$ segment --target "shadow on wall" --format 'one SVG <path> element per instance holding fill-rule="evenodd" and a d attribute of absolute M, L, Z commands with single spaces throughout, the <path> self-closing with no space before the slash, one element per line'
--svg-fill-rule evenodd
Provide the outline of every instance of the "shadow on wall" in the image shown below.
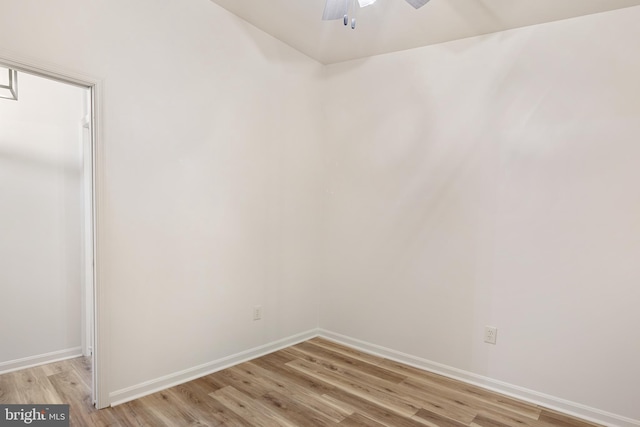
<path fill-rule="evenodd" d="M 2 168 L 20 168 L 24 170 L 37 170 L 49 174 L 63 174 L 68 177 L 75 179 L 80 179 L 82 172 L 82 164 L 77 161 L 67 158 L 62 160 L 43 155 L 36 153 L 21 152 L 14 150 L 10 150 L 0 147 L 0 164 Z"/>

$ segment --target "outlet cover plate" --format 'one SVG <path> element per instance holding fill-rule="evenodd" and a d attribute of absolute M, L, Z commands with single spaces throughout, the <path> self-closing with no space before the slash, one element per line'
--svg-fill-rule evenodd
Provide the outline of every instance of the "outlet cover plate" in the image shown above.
<path fill-rule="evenodd" d="M 484 337 L 484 342 L 491 344 L 496 344 L 497 334 L 497 328 L 495 327 L 489 326 L 485 326 Z"/>

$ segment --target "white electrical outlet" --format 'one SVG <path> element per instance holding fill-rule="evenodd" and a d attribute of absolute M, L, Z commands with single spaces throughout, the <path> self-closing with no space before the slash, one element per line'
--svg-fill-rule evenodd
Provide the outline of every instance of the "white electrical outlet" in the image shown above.
<path fill-rule="evenodd" d="M 253 320 L 261 320 L 262 316 L 262 306 L 255 306 L 253 310 Z"/>
<path fill-rule="evenodd" d="M 484 342 L 492 344 L 496 344 L 497 332 L 497 327 L 485 326 L 484 337 Z"/>

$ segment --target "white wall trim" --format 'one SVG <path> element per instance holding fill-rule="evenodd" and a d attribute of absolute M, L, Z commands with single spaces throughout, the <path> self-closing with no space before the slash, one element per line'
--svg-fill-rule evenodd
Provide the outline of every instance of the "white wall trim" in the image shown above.
<path fill-rule="evenodd" d="M 474 385 L 496 392 L 590 421 L 609 426 L 632 427 L 640 426 L 640 420 L 632 419 L 553 396 L 535 391 L 456 368 L 404 353 L 374 344 L 323 329 L 319 329 L 319 336 L 332 341 L 351 347 L 366 353 L 378 356 Z"/>
<path fill-rule="evenodd" d="M 311 330 L 297 334 L 228 356 L 187 369 L 167 375 L 110 393 L 111 406 L 115 406 L 166 389 L 239 364 L 299 343 L 318 336 L 318 329 Z"/>
<path fill-rule="evenodd" d="M 75 348 L 66 349 L 47 353 L 13 360 L 0 363 L 0 375 L 11 372 L 50 363 L 82 356 L 82 347 L 73 347 Z"/>

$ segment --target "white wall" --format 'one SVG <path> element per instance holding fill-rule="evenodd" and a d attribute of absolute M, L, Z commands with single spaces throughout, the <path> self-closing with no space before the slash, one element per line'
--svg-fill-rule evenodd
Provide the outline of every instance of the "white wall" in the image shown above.
<path fill-rule="evenodd" d="M 2 50 L 104 79 L 104 176 L 102 230 L 102 269 L 109 316 L 108 332 L 109 391 L 116 392 L 317 327 L 316 289 L 320 210 L 323 197 L 316 118 L 318 109 L 315 81 L 321 65 L 241 21 L 208 0 L 83 1 L 2 0 L 0 19 L 0 57 Z M 252 321 L 253 305 L 263 305 L 263 321 Z"/>
<path fill-rule="evenodd" d="M 83 115 L 83 89 L 20 73 L 18 102 L 0 99 L 0 290 L 2 296 L 2 308 L 0 312 L 0 370 L 21 366 L 22 359 L 68 350 L 77 353 L 80 346 L 81 307 L 82 215 L 82 158 L 80 140 L 80 122 Z"/>
<path fill-rule="evenodd" d="M 447 365 L 640 421 L 640 340 L 638 336 L 640 283 L 640 143 L 640 26 L 640 7 L 328 66 L 323 91 L 329 134 L 326 142 L 332 195 L 328 203 L 328 255 L 320 325 L 327 330 Z M 497 346 L 483 343 L 483 325 L 493 325 L 499 328 Z"/>

